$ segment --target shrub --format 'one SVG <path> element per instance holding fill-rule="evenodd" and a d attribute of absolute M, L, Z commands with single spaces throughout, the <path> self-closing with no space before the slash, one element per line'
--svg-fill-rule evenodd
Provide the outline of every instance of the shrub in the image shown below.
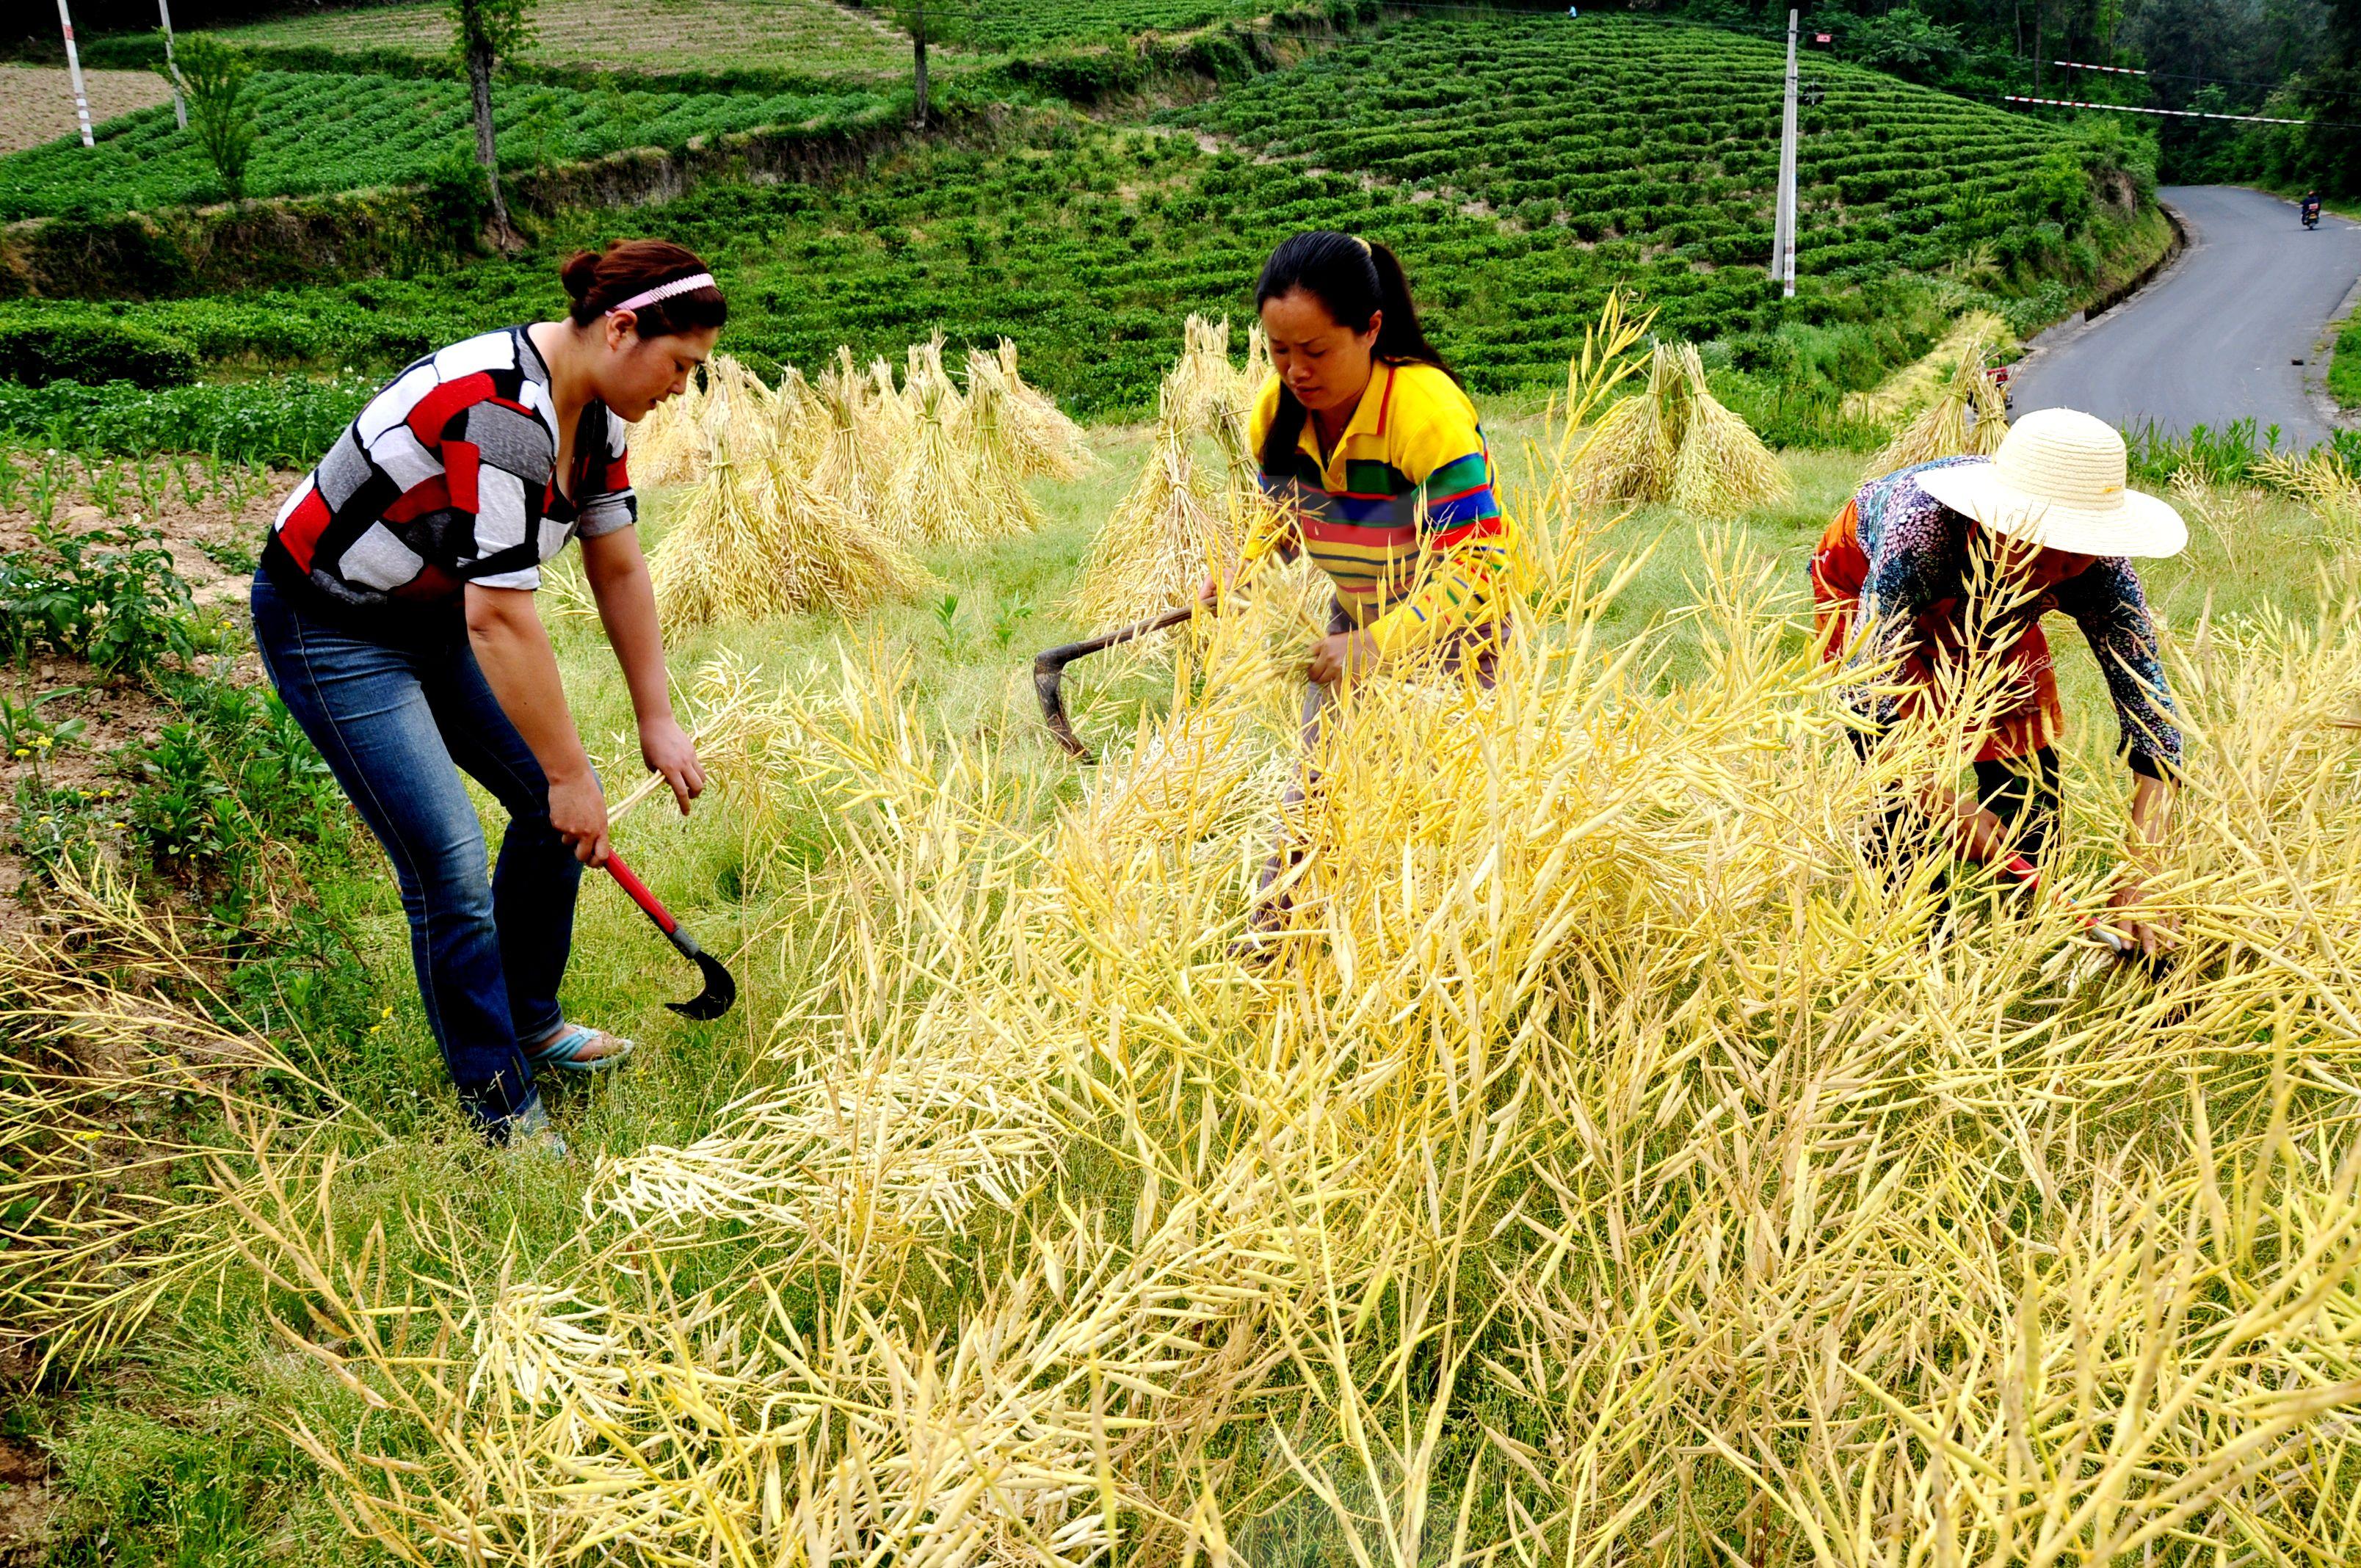
<path fill-rule="evenodd" d="M 188 345 L 158 332 L 102 314 L 50 310 L 38 313 L 19 308 L 0 311 L 0 378 L 40 386 L 56 380 L 93 384 L 121 380 L 147 389 L 182 384 L 194 380 L 199 362 Z"/>
<path fill-rule="evenodd" d="M 252 155 L 256 135 L 255 109 L 243 92 L 254 68 L 245 52 L 209 34 L 183 34 L 174 63 L 158 70 L 186 96 L 190 128 L 207 156 L 225 193 L 233 201 L 243 200 L 247 168 Z"/>

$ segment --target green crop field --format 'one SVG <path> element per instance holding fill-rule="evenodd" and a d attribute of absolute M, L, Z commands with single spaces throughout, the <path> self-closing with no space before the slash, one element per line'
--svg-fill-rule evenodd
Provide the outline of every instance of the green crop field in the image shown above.
<path fill-rule="evenodd" d="M 1556 230 L 1579 244 L 1635 237 L 1680 266 L 1743 267 L 1769 257 L 1784 55 L 1773 44 L 1705 27 L 1607 15 L 1571 21 L 1562 14 L 1530 17 L 1420 18 L 1386 25 L 1280 72 L 1239 84 L 1180 118 L 1263 158 L 1368 175 L 1401 190 L 1481 207 L 1526 231 Z M 1932 268 L 1968 243 L 2048 221 L 2075 225 L 2089 210 L 2088 181 L 2053 128 L 1863 70 L 1810 60 L 1826 97 L 1802 112 L 1800 273 Z"/>
<path fill-rule="evenodd" d="M 533 8 L 533 60 L 548 63 L 644 72 L 762 68 L 807 74 L 878 75 L 907 69 L 907 38 L 877 18 L 824 0 L 642 0 L 627 5 L 615 0 L 541 0 Z M 450 32 L 448 6 L 440 0 L 416 0 L 411 4 L 304 12 L 222 30 L 222 36 L 236 43 L 260 48 L 294 48 L 357 53 L 387 49 L 429 57 L 448 54 Z M 955 54 L 943 62 L 956 70 Z"/>
<path fill-rule="evenodd" d="M 344 73 L 262 71 L 251 82 L 259 133 L 247 186 L 250 196 L 297 195 L 416 181 L 455 155 L 473 156 L 467 88 L 456 81 Z M 635 146 L 681 147 L 693 138 L 774 126 L 860 124 L 880 117 L 895 102 L 884 90 L 856 86 L 815 93 L 741 93 L 664 91 L 620 83 L 598 93 L 527 83 L 510 87 L 495 100 L 503 162 L 512 168 L 578 160 Z M 214 172 L 190 133 L 177 130 L 170 106 L 158 106 L 110 121 L 96 148 L 84 149 L 70 137 L 0 159 L 0 219 L 163 205 L 221 199 Z"/>
<path fill-rule="evenodd" d="M 536 58 L 555 63 L 639 71 L 762 67 L 804 72 L 867 73 L 906 67 L 909 45 L 882 5 L 811 0 L 653 0 L 631 5 L 612 0 L 544 0 L 535 7 Z M 1103 46 L 1151 31 L 1168 35 L 1288 8 L 1287 0 L 946 0 L 936 20 L 952 40 L 944 60 L 954 71 L 978 51 L 1032 55 L 1070 48 Z M 439 0 L 407 5 L 302 13 L 225 30 L 234 40 L 258 46 L 362 51 L 390 49 L 434 54 L 447 45 L 447 15 Z"/>

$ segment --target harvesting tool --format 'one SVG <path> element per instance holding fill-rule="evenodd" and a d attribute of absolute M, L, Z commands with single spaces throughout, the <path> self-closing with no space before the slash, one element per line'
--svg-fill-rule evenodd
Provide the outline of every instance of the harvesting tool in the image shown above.
<path fill-rule="evenodd" d="M 721 962 L 704 950 L 695 938 L 683 927 L 618 856 L 610 853 L 604 864 L 620 886 L 658 927 L 679 952 L 697 964 L 705 982 L 700 993 L 685 1002 L 666 1003 L 666 1006 L 690 1019 L 703 1021 L 720 1017 L 735 1004 L 738 989 L 733 977 Z"/>
<path fill-rule="evenodd" d="M 1033 670 L 1034 684 L 1045 724 L 1068 753 L 1087 763 L 1096 759 L 1072 729 L 1065 709 L 1061 687 L 1063 671 L 1073 661 L 1123 642 L 1182 623 L 1190 619 L 1197 607 L 1191 605 L 1172 609 L 1132 624 L 1085 640 L 1049 649 L 1035 656 Z"/>

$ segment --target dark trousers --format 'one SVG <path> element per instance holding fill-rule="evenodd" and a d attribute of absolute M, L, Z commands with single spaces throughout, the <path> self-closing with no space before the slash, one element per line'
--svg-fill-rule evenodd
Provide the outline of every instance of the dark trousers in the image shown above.
<path fill-rule="evenodd" d="M 2058 754 L 2052 747 L 2044 747 L 2027 756 L 1974 762 L 1977 801 L 2013 830 L 2015 853 L 2040 867 L 2062 814 L 2062 785 Z M 1873 851 L 1898 861 L 1947 850 L 1951 842 L 1949 826 L 1929 821 L 1913 802 L 1896 798 L 1883 802 L 1872 829 L 1871 845 Z M 1851 735 L 1857 751 L 1865 757 L 1873 740 L 1856 731 Z"/>
<path fill-rule="evenodd" d="M 562 1022 L 556 993 L 568 959 L 580 864 L 549 821 L 546 776 L 488 685 L 456 619 L 433 621 L 413 639 L 369 638 L 331 624 L 295 603 L 266 574 L 258 574 L 251 593 L 256 636 L 269 679 L 390 856 L 411 931 L 413 963 L 428 1020 L 465 1106 L 493 1130 L 531 1105 L 537 1091 L 520 1042 L 537 1042 Z M 488 878 L 485 837 L 460 775 L 464 769 L 510 813 L 497 868 Z"/>

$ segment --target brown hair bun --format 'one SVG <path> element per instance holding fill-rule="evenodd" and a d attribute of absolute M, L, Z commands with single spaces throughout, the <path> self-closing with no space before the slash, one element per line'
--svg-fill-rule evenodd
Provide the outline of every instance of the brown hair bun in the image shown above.
<path fill-rule="evenodd" d="M 660 239 L 610 241 L 602 252 L 580 251 L 568 258 L 560 267 L 560 280 L 572 302 L 568 313 L 574 323 L 586 326 L 629 300 L 650 290 L 709 270 L 705 262 L 686 247 Z M 637 335 L 653 337 L 722 327 L 728 316 L 726 301 L 717 287 L 706 286 L 633 309 Z"/>

